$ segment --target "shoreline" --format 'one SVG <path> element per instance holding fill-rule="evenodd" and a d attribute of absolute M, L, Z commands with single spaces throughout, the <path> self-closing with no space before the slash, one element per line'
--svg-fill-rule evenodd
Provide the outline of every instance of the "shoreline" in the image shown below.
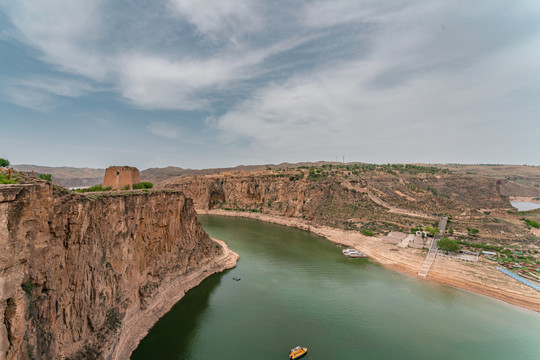
<path fill-rule="evenodd" d="M 446 258 L 438 256 L 435 260 L 426 280 L 446 285 L 493 298 L 518 307 L 540 313 L 540 293 L 496 270 L 493 262 L 482 259 L 475 263 L 470 263 Z M 218 209 L 214 210 L 196 209 L 198 215 L 215 215 L 250 218 L 309 231 L 323 237 L 332 242 L 355 248 L 363 252 L 376 262 L 387 268 L 416 278 L 417 273 L 421 266 L 427 253 L 425 250 L 410 248 L 394 251 L 389 249 L 396 249 L 395 244 L 386 242 L 378 237 L 369 237 L 356 232 L 312 224 L 302 219 L 266 214 L 229 211 Z"/>
<path fill-rule="evenodd" d="M 534 197 L 509 197 L 509 201 L 522 202 L 526 202 L 540 204 L 540 200 L 540 198 Z M 535 200 L 538 199 L 539 199 L 539 200 Z"/>
<path fill-rule="evenodd" d="M 122 322 L 122 326 L 119 332 L 119 339 L 114 346 L 104 351 L 103 358 L 115 360 L 129 359 L 143 338 L 147 335 L 150 330 L 164 315 L 168 313 L 175 304 L 183 298 L 186 292 L 200 284 L 203 280 L 212 275 L 235 267 L 240 256 L 234 252 L 228 247 L 226 243 L 218 239 L 212 238 L 212 240 L 218 243 L 223 249 L 223 254 L 218 257 L 210 259 L 204 263 L 197 269 L 188 274 L 179 275 L 160 288 L 150 304 L 143 310 L 138 307 L 133 307 L 129 310 Z"/>

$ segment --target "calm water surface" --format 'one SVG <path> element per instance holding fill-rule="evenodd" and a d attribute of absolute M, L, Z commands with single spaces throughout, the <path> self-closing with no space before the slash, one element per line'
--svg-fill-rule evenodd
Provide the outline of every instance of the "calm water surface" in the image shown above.
<path fill-rule="evenodd" d="M 131 359 L 287 359 L 287 350 L 296 345 L 308 347 L 307 359 L 401 359 L 505 359 L 540 359 L 540 315 L 478 295 L 412 278 L 387 270 L 365 259 L 348 259 L 343 256 L 340 248 L 320 237 L 304 231 L 247 219 L 210 216 L 199 216 L 201 223 L 212 236 L 223 240 L 241 256 L 237 268 L 210 277 L 190 292 L 165 316 L 154 327 L 132 355 Z M 233 281 L 234 276 L 241 277 L 241 281 Z"/>
<path fill-rule="evenodd" d="M 510 201 L 512 206 L 518 209 L 518 211 L 527 211 L 536 209 L 540 208 L 540 204 L 538 203 L 529 202 L 523 201 Z"/>

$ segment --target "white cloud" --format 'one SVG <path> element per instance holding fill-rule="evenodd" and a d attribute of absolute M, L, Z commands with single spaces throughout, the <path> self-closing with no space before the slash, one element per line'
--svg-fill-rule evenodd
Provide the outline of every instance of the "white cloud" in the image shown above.
<path fill-rule="evenodd" d="M 105 29 L 101 21 L 102 17 L 100 11 L 103 0 L 90 1 L 76 0 L 69 1 L 59 0 L 25 0 L 11 1 L 7 0 L 0 3 L 15 26 L 15 31 L 12 35 L 19 40 L 36 48 L 40 53 L 41 58 L 47 62 L 55 65 L 61 70 L 86 76 L 95 79 L 104 80 L 108 74 L 107 56 L 99 52 L 96 47 Z"/>
<path fill-rule="evenodd" d="M 155 135 L 171 139 L 177 139 L 179 136 L 177 130 L 174 126 L 169 123 L 165 122 L 150 122 L 146 127 L 149 132 Z"/>
<path fill-rule="evenodd" d="M 260 74 L 263 70 L 259 66 L 263 61 L 272 56 L 290 49 L 308 41 L 311 37 L 299 38 L 294 37 L 290 39 L 259 50 L 246 51 L 234 55 L 226 54 L 222 57 L 207 59 L 191 60 L 181 59 L 177 60 L 146 54 L 131 54 L 118 58 L 121 65 L 118 70 L 120 90 L 123 96 L 138 107 L 150 109 L 171 109 L 194 110 L 209 106 L 209 100 L 206 94 L 231 86 L 236 82 L 248 80 Z"/>
<path fill-rule="evenodd" d="M 408 8 L 399 13 L 400 23 L 396 26 L 394 17 L 381 22 L 373 36 L 372 50 L 365 60 L 347 60 L 291 77 L 286 81 L 266 86 L 216 120 L 217 126 L 228 140 L 249 140 L 254 152 L 274 156 L 278 159 L 302 160 L 332 159 L 335 155 L 348 154 L 357 159 L 376 162 L 393 161 L 427 161 L 432 150 L 433 161 L 450 161 L 485 156 L 485 149 L 498 145 L 497 151 L 492 150 L 491 156 L 501 159 L 511 153 L 516 157 L 525 137 L 540 131 L 537 119 L 540 114 L 540 107 L 523 98 L 523 93 L 540 96 L 540 75 L 536 69 L 540 59 L 537 49 L 540 33 L 519 42 L 509 39 L 498 44 L 487 44 L 470 33 L 468 28 L 455 30 L 460 42 L 441 34 L 440 20 L 444 13 L 437 5 L 424 7 L 421 18 L 414 17 Z M 445 23 L 450 27 L 461 26 L 461 14 L 454 14 Z M 519 10 L 513 12 L 514 22 L 518 18 Z M 489 29 L 477 29 L 481 34 Z"/>
<path fill-rule="evenodd" d="M 113 2 L 68 0 L 0 0 L 0 4 L 13 25 L 12 37 L 37 50 L 37 56 L 58 71 L 76 75 L 76 81 L 38 77 L 11 82 L 12 92 L 1 90 L 12 103 L 43 110 L 51 109 L 57 96 L 78 97 L 100 90 L 96 82 L 115 91 L 134 107 L 145 109 L 197 110 L 201 117 L 223 113 L 212 122 L 227 140 L 253 144 L 251 154 L 273 154 L 285 158 L 296 153 L 300 160 L 330 158 L 342 152 L 378 156 L 413 156 L 426 153 L 424 136 L 440 139 L 438 147 L 461 144 L 445 150 L 468 152 L 486 147 L 488 141 L 508 139 L 509 134 L 530 135 L 538 132 L 539 58 L 540 7 L 537 1 L 508 2 L 495 0 L 470 2 L 438 1 L 315 0 L 294 3 L 253 0 L 166 0 L 154 3 L 135 1 L 121 8 Z M 156 122 L 149 125 L 147 130 L 161 137 L 178 138 L 179 134 L 169 123 Z M 526 134 L 509 128 L 510 120 L 530 130 Z"/>
<path fill-rule="evenodd" d="M 147 109 L 194 110 L 209 106 L 209 93 L 234 85 L 239 81 L 246 81 L 267 71 L 260 65 L 270 57 L 300 45 L 313 37 L 291 34 L 283 39 L 273 39 L 262 46 L 243 44 L 234 36 L 249 33 L 263 28 L 264 18 L 257 2 L 244 0 L 226 0 L 207 4 L 191 1 L 172 2 L 180 17 L 177 25 L 186 20 L 195 25 L 201 34 L 214 38 L 219 43 L 209 46 L 213 51 L 198 54 L 192 50 L 201 44 L 188 43 L 176 48 L 158 47 L 159 51 L 154 51 L 162 40 L 155 37 L 151 26 L 159 26 L 168 21 L 164 35 L 172 39 L 192 36 L 192 42 L 201 41 L 193 34 L 176 34 L 177 30 L 167 17 L 158 11 L 152 14 L 144 13 L 151 23 L 138 42 L 132 39 L 128 27 L 125 31 L 114 22 L 116 17 L 126 18 L 137 15 L 132 8 L 121 9 L 127 13 L 116 13 L 111 4 L 103 1 L 90 2 L 57 0 L 49 1 L 37 1 L 23 0 L 14 2 L 0 1 L 14 25 L 13 37 L 39 50 L 39 58 L 53 65 L 60 71 L 83 76 L 113 88 L 134 106 Z M 69 90 L 42 84 L 42 89 L 58 95 L 71 96 L 63 91 Z M 140 20 L 132 19 L 131 24 Z M 234 42 L 232 49 L 228 44 Z M 155 10 L 151 6 L 148 11 Z M 77 97 L 86 94 L 82 92 Z"/>
<path fill-rule="evenodd" d="M 225 36 L 229 39 L 249 33 L 259 31 L 264 28 L 265 17 L 261 16 L 262 5 L 255 0 L 222 0 L 218 1 L 208 0 L 171 0 L 171 4 L 176 11 L 194 25 L 201 34 L 214 38 L 221 38 Z"/>

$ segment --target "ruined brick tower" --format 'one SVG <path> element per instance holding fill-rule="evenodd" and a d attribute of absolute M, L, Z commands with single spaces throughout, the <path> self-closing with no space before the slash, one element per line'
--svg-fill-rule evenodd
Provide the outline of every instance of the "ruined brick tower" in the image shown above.
<path fill-rule="evenodd" d="M 122 189 L 128 186 L 131 190 L 134 184 L 140 183 L 140 174 L 138 169 L 134 167 L 124 166 L 112 166 L 107 168 L 105 174 L 103 183 L 103 187 L 112 187 L 112 189 Z"/>

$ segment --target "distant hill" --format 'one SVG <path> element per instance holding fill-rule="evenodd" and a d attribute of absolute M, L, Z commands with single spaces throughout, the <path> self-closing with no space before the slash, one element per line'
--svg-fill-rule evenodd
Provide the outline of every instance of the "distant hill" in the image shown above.
<path fill-rule="evenodd" d="M 90 186 L 102 183 L 104 177 L 105 169 L 82 168 L 68 167 L 52 167 L 24 164 L 11 165 L 15 169 L 24 172 L 30 172 L 34 171 L 35 174 L 52 174 L 53 182 L 66 187 L 75 187 Z"/>
<path fill-rule="evenodd" d="M 304 166 L 319 165 L 325 164 L 330 162 L 322 162 L 310 163 L 306 162 L 297 164 L 283 163 L 276 165 L 272 164 L 262 165 L 240 165 L 235 167 L 204 169 L 186 169 L 172 166 L 161 168 L 150 168 L 141 171 L 141 181 L 148 181 L 157 185 L 176 177 L 200 175 L 205 175 L 216 174 L 227 171 L 243 171 L 247 172 L 264 170 L 268 168 L 276 169 L 280 168 Z M 90 186 L 102 183 L 106 169 L 94 168 L 56 167 L 43 166 L 27 164 L 17 164 L 11 166 L 15 169 L 25 172 L 30 172 L 34 171 L 35 174 L 52 174 L 53 182 L 66 187 L 77 187 Z"/>
<path fill-rule="evenodd" d="M 223 168 L 197 169 L 184 169 L 179 167 L 151 168 L 141 171 L 141 181 L 148 181 L 157 184 L 164 183 L 171 179 L 176 177 L 199 176 L 218 174 L 224 172 L 237 171 L 249 172 L 267 170 L 265 169 L 295 168 L 301 166 L 319 166 L 325 164 L 335 164 L 335 162 L 327 162 L 322 161 L 318 162 L 286 163 L 275 164 L 253 165 L 241 165 L 233 167 Z"/>
<path fill-rule="evenodd" d="M 501 193 L 506 196 L 521 197 L 540 197 L 540 166 L 514 165 L 480 164 L 478 165 L 453 164 L 451 165 L 434 165 L 436 166 L 447 169 L 455 173 L 471 176 L 477 176 L 495 178 L 500 180 Z"/>
<path fill-rule="evenodd" d="M 431 166 L 447 169 L 454 173 L 466 175 L 500 179 L 501 193 L 506 196 L 523 197 L 540 197 L 540 166 L 510 165 L 496 165 L 436 164 L 432 165 L 424 164 Z M 234 167 L 230 167 L 207 169 L 186 169 L 172 166 L 161 168 L 151 168 L 141 171 L 141 180 L 153 182 L 157 186 L 177 177 L 217 174 L 230 171 L 238 171 L 251 172 L 272 169 L 296 168 L 302 166 L 319 166 L 325 164 L 339 164 L 335 162 L 329 162 L 321 161 L 317 162 L 287 163 L 255 165 L 241 165 Z M 12 166 L 19 171 L 51 174 L 54 182 L 67 187 L 73 187 L 90 186 L 102 183 L 105 169 L 65 167 L 51 167 L 23 164 Z"/>

